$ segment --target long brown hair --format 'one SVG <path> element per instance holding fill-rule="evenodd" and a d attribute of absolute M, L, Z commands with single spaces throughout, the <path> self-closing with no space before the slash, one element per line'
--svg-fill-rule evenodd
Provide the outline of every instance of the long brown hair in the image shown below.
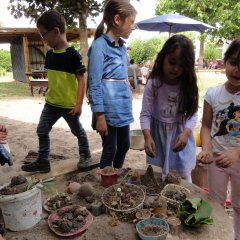
<path fill-rule="evenodd" d="M 167 40 L 162 49 L 158 54 L 156 59 L 151 73 L 149 77 L 153 83 L 153 87 L 159 88 L 163 82 L 162 81 L 162 77 L 164 76 L 163 67 L 164 60 L 167 55 L 173 52 L 177 49 L 181 49 L 181 55 L 183 70 L 183 72 L 179 79 L 180 83 L 181 98 L 180 103 L 181 108 L 179 111 L 187 118 L 192 117 L 194 113 L 198 111 L 198 95 L 197 78 L 195 70 L 195 60 L 194 47 L 192 41 L 184 35 L 174 35 Z"/>
<path fill-rule="evenodd" d="M 114 28 L 117 26 L 116 25 L 113 18 L 117 15 L 119 15 L 123 20 L 132 14 L 138 13 L 137 12 L 134 7 L 130 4 L 128 0 L 108 0 L 105 5 L 103 13 L 103 18 L 101 22 L 98 26 L 96 30 L 94 39 L 96 39 L 102 35 L 104 31 L 104 23 L 106 24 L 108 29 L 110 28 Z"/>

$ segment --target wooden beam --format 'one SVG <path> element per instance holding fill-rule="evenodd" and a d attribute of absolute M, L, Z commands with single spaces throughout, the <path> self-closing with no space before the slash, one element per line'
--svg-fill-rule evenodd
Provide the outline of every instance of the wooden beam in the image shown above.
<path fill-rule="evenodd" d="M 23 48 L 24 58 L 25 68 L 25 72 L 30 72 L 31 69 L 30 68 L 29 54 L 28 41 L 27 36 L 23 36 Z"/>
<path fill-rule="evenodd" d="M 22 38 L 23 36 L 27 36 L 29 41 L 29 42 L 34 41 L 41 41 L 41 39 L 38 31 L 37 28 L 0 28 L 0 43 L 11 43 L 17 38 Z M 68 41 L 72 41 L 74 39 L 79 39 L 79 29 L 70 29 L 72 30 L 67 30 L 67 37 Z M 93 28 L 88 28 L 88 37 L 90 37 L 94 35 L 95 31 L 95 29 Z"/>

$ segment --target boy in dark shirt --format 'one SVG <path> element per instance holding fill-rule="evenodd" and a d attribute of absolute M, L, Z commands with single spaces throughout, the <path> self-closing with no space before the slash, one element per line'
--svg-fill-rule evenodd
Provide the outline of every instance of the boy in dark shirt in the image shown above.
<path fill-rule="evenodd" d="M 37 129 L 37 133 L 39 138 L 39 152 L 38 159 L 34 162 L 22 165 L 22 170 L 28 172 L 39 172 L 46 173 L 50 171 L 50 164 L 49 160 L 50 150 L 50 141 L 49 134 L 53 126 L 59 118 L 63 117 L 68 124 L 72 132 L 78 139 L 80 159 L 77 166 L 79 170 L 85 170 L 88 168 L 91 158 L 88 141 L 86 133 L 79 120 L 79 116 L 81 115 L 84 95 L 85 83 L 84 74 L 86 70 L 84 65 L 82 63 L 82 57 L 74 48 L 69 46 L 66 38 L 65 21 L 64 17 L 61 14 L 54 10 L 49 10 L 41 15 L 37 22 L 37 27 L 43 41 L 45 41 L 52 49 L 48 51 L 46 55 L 45 66 L 47 70 L 48 80 L 48 89 L 45 97 L 46 101 L 40 119 Z"/>

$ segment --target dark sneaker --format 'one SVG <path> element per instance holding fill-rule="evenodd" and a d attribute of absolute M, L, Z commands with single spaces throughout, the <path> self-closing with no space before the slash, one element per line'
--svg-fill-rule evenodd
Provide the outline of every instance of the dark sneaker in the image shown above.
<path fill-rule="evenodd" d="M 80 152 L 80 159 L 78 163 L 77 168 L 80 170 L 86 170 L 89 166 L 91 162 L 91 155 L 89 151 L 85 151 L 87 152 Z"/>
<path fill-rule="evenodd" d="M 91 157 L 91 155 L 89 151 L 85 152 L 81 152 L 80 155 L 80 159 L 77 166 L 78 170 L 83 171 L 89 171 L 93 169 L 98 168 L 100 165 L 100 163 L 93 163 Z"/>
<path fill-rule="evenodd" d="M 21 169 L 24 171 L 29 172 L 33 172 L 46 173 L 50 172 L 51 168 L 50 167 L 50 162 L 48 161 L 42 161 L 36 160 L 38 161 L 35 161 L 31 163 L 22 165 Z"/>

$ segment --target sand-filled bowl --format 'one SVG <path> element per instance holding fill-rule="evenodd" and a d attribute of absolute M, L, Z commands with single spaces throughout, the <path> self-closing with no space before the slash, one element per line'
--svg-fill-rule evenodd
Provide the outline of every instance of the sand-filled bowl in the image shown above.
<path fill-rule="evenodd" d="M 169 232 L 169 226 L 167 222 L 163 219 L 159 218 L 149 218 L 141 221 L 136 224 L 136 229 L 139 236 L 142 240 L 165 240 Z"/>

